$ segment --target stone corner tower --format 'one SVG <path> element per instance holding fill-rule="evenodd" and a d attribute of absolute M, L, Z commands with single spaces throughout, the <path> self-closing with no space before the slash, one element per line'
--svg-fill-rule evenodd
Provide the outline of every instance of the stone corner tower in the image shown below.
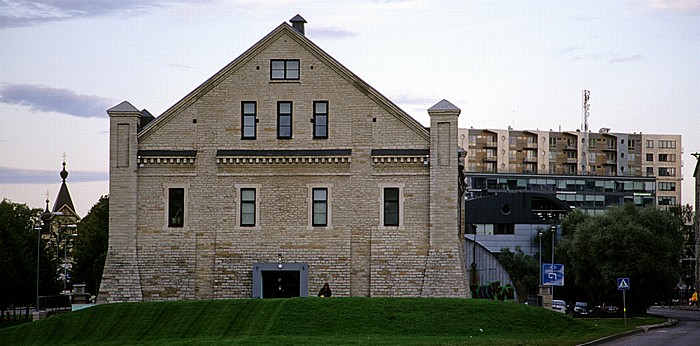
<path fill-rule="evenodd" d="M 458 134 L 458 120 L 461 110 L 446 100 L 442 100 L 428 110 L 430 118 L 430 243 L 422 294 L 426 297 L 453 297 L 468 298 L 469 294 L 464 255 L 464 246 L 459 227 L 460 216 L 459 175 Z"/>

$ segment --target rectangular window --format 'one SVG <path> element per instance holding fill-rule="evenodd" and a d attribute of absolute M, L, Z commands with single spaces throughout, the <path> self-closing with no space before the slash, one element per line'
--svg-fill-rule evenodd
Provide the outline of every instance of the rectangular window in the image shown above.
<path fill-rule="evenodd" d="M 654 176 L 654 168 L 652 167 L 646 167 L 646 176 Z"/>
<path fill-rule="evenodd" d="M 654 141 L 652 140 L 646 140 L 646 148 L 654 148 Z"/>
<path fill-rule="evenodd" d="M 589 139 L 589 148 L 596 148 L 598 139 L 594 138 L 590 138 L 592 139 Z"/>
<path fill-rule="evenodd" d="M 244 101 L 242 104 L 242 139 L 256 139 L 256 127 L 257 123 L 256 114 L 256 102 L 252 102 Z"/>
<path fill-rule="evenodd" d="M 663 162 L 675 162 L 676 160 L 676 155 L 674 154 L 658 154 L 658 161 Z"/>
<path fill-rule="evenodd" d="M 328 190 L 325 188 L 312 188 L 313 207 L 312 226 L 327 226 L 328 214 Z"/>
<path fill-rule="evenodd" d="M 270 71 L 272 80 L 299 80 L 299 75 L 300 65 L 299 60 L 271 60 L 271 66 Z"/>
<path fill-rule="evenodd" d="M 653 157 L 654 157 L 653 153 L 647 153 L 646 156 L 646 161 L 649 162 L 653 162 Z"/>
<path fill-rule="evenodd" d="M 168 227 L 184 227 L 184 188 L 168 188 Z"/>
<path fill-rule="evenodd" d="M 399 226 L 399 188 L 390 188 L 383 188 L 384 198 L 384 226 Z"/>
<path fill-rule="evenodd" d="M 659 148 L 671 149 L 675 149 L 676 147 L 676 142 L 671 140 L 659 140 Z"/>
<path fill-rule="evenodd" d="M 676 183 L 674 182 L 659 182 L 658 185 L 660 191 L 675 191 L 676 189 Z"/>
<path fill-rule="evenodd" d="M 671 205 L 675 205 L 676 203 L 676 198 L 673 196 L 659 196 L 658 199 L 658 205 L 668 206 Z"/>
<path fill-rule="evenodd" d="M 277 129 L 277 135 L 278 139 L 288 139 L 292 138 L 292 102 L 280 101 L 277 105 L 277 122 L 278 120 Z"/>
<path fill-rule="evenodd" d="M 240 226 L 245 227 L 254 227 L 256 224 L 256 189 L 252 188 L 240 188 Z"/>
<path fill-rule="evenodd" d="M 658 176 L 675 176 L 675 168 L 671 167 L 659 167 L 658 172 Z"/>
<path fill-rule="evenodd" d="M 314 132 L 313 136 L 317 139 L 324 139 L 328 138 L 328 101 L 314 101 L 314 113 L 313 118 L 314 128 Z"/>
<path fill-rule="evenodd" d="M 636 146 L 636 140 L 628 140 L 628 150 L 634 150 Z"/>

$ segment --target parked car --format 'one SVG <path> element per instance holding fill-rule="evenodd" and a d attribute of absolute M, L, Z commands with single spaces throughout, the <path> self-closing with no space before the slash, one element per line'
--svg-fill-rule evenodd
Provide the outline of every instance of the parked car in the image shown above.
<path fill-rule="evenodd" d="M 592 312 L 588 303 L 586 302 L 576 302 L 574 306 L 573 313 L 574 316 L 581 317 L 586 317 L 591 316 Z"/>
<path fill-rule="evenodd" d="M 621 316 L 623 311 L 621 307 L 616 305 L 604 303 L 600 305 L 599 309 L 599 313 L 601 317 L 610 317 Z"/>
<path fill-rule="evenodd" d="M 562 313 L 566 313 L 567 308 L 564 300 L 553 300 L 552 303 L 552 310 Z"/>

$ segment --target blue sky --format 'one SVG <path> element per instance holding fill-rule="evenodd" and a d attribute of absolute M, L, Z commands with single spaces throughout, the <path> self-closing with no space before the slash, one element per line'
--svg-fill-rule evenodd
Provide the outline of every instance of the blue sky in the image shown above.
<path fill-rule="evenodd" d="M 696 160 L 689 154 L 699 151 L 700 71 L 700 0 L 578 1 L 450 1 L 404 0 L 326 1 L 280 0 L 86 1 L 31 1 L 0 0 L 0 197 L 42 208 L 48 192 L 52 205 L 60 186 L 61 161 L 66 154 L 69 187 L 79 214 L 83 217 L 100 196 L 108 193 L 108 119 L 104 110 L 124 100 L 157 116 L 280 24 L 300 13 L 306 20 L 307 37 L 426 126 L 428 108 L 444 98 L 461 108 L 460 127 L 575 130 L 581 123 L 581 89 L 591 90 L 590 129 L 610 128 L 615 132 L 683 134 L 684 159 L 683 203 L 693 203 L 693 170 Z"/>

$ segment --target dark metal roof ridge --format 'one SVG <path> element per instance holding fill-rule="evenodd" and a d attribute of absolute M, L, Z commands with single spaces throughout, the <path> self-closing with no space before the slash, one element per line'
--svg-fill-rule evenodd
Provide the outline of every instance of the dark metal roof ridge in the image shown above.
<path fill-rule="evenodd" d="M 197 152 L 196 150 L 138 150 L 137 156 L 143 157 L 144 156 L 157 156 L 178 157 L 192 157 L 196 156 Z"/>
<path fill-rule="evenodd" d="M 234 150 L 218 149 L 216 156 L 264 156 L 268 157 L 281 156 L 350 156 L 353 150 L 349 149 L 328 149 L 306 150 Z"/>
<path fill-rule="evenodd" d="M 371 156 L 411 156 L 415 155 L 426 156 L 430 154 L 430 149 L 371 149 Z"/>

